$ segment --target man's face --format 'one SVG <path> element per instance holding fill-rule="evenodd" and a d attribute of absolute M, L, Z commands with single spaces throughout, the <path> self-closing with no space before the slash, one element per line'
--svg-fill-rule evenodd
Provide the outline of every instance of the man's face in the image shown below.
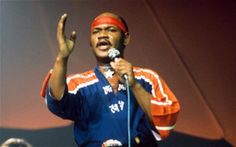
<path fill-rule="evenodd" d="M 111 24 L 102 24 L 98 25 L 91 30 L 91 36 L 90 40 L 91 46 L 95 55 L 98 60 L 101 59 L 107 58 L 108 56 L 108 50 L 111 48 L 121 49 L 124 44 L 123 45 L 124 40 L 122 31 L 116 26 Z"/>

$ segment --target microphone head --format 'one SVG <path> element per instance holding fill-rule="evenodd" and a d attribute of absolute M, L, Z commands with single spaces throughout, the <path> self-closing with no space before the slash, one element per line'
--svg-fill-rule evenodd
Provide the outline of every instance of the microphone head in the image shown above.
<path fill-rule="evenodd" d="M 108 56 L 113 62 L 114 59 L 119 57 L 120 55 L 120 51 L 119 50 L 115 48 L 112 48 L 108 50 Z"/>

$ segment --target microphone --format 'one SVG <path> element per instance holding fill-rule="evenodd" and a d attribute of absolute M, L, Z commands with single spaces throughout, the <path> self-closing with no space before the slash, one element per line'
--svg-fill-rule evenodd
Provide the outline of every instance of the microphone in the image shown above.
<path fill-rule="evenodd" d="M 120 57 L 120 51 L 118 49 L 114 48 L 110 48 L 108 51 L 108 56 L 110 60 L 114 61 L 115 59 Z"/>
<path fill-rule="evenodd" d="M 122 76 L 125 80 L 126 84 L 127 96 L 128 101 L 127 99 L 127 104 L 128 108 L 126 109 L 128 109 L 127 114 L 128 120 L 127 118 L 128 136 L 128 147 L 131 147 L 131 136 L 130 121 L 130 96 L 129 83 L 127 74 L 123 74 Z M 120 51 L 118 49 L 114 48 L 110 48 L 108 51 L 108 56 L 110 60 L 115 61 L 115 59 L 120 57 Z"/>
<path fill-rule="evenodd" d="M 115 59 L 120 57 L 120 51 L 118 49 L 114 48 L 110 48 L 108 51 L 108 56 L 110 60 L 115 61 Z M 124 74 L 123 76 L 126 81 L 128 78 L 127 74 Z"/>

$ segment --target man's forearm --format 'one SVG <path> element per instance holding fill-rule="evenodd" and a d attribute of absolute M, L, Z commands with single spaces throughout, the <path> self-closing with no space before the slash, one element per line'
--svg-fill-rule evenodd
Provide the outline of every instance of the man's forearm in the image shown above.
<path fill-rule="evenodd" d="M 62 97 L 62 96 L 64 93 L 66 81 L 67 65 L 68 58 L 64 58 L 59 55 L 57 57 L 54 65 L 52 74 L 49 82 L 50 86 L 50 90 L 51 94 L 56 100 L 60 100 Z"/>

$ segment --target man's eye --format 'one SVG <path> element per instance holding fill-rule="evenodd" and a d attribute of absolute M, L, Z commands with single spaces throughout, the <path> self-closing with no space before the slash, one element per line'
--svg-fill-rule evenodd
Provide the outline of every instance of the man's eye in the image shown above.
<path fill-rule="evenodd" d="M 110 28 L 109 31 L 112 32 L 117 32 L 117 29 L 113 28 Z"/>
<path fill-rule="evenodd" d="M 98 30 L 94 30 L 93 29 L 92 34 L 96 34 L 100 31 Z"/>

